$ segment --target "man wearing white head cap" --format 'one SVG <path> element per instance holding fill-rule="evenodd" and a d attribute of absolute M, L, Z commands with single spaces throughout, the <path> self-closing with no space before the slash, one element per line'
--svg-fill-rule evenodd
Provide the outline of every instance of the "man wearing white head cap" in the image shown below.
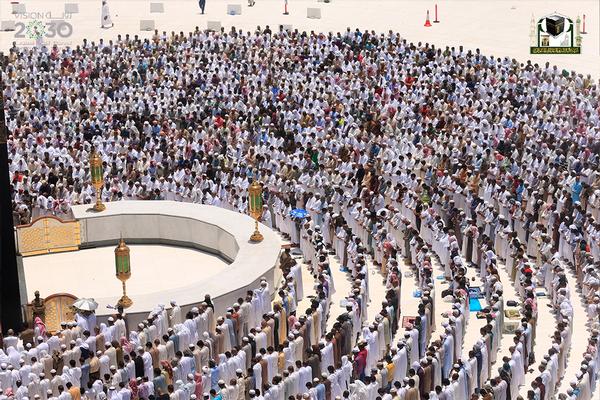
<path fill-rule="evenodd" d="M 272 229 L 273 225 L 271 216 L 271 212 L 269 209 L 268 205 L 264 204 L 263 209 L 261 221 L 264 225 Z"/>
<path fill-rule="evenodd" d="M 408 361 L 407 349 L 406 349 L 404 341 L 400 341 L 398 344 L 398 347 L 397 351 L 392 351 L 392 362 L 394 365 L 394 374 L 391 380 L 393 382 L 398 381 L 402 381 L 406 377 Z"/>
<path fill-rule="evenodd" d="M 5 350 L 11 347 L 15 349 L 16 349 L 19 341 L 18 337 L 14 335 L 14 333 L 13 329 L 8 329 L 7 334 L 4 336 L 3 341 L 3 345 Z"/>
<path fill-rule="evenodd" d="M 194 375 L 190 373 L 186 375 L 186 381 L 182 388 L 183 395 L 183 399 L 180 396 L 180 400 L 186 400 L 191 400 L 191 396 L 195 396 L 195 392 L 196 384 L 194 381 Z"/>
<path fill-rule="evenodd" d="M 313 226 L 312 220 L 308 217 L 300 223 L 300 238 L 299 245 L 300 251 L 304 258 L 307 263 L 312 262 L 313 257 L 315 252 L 311 242 L 311 239 L 314 231 Z"/>
<path fill-rule="evenodd" d="M 116 340 L 120 342 L 122 337 L 126 337 L 126 325 L 122 315 L 121 314 L 117 314 L 116 319 L 114 322 L 114 331 L 113 338 Z"/>
<path fill-rule="evenodd" d="M 183 323 L 189 333 L 189 340 L 188 345 L 191 344 L 195 343 L 198 339 L 197 324 L 193 316 L 193 314 L 189 313 L 188 313 L 184 322 Z"/>
<path fill-rule="evenodd" d="M 61 322 L 61 327 L 60 344 L 69 346 L 68 345 L 73 339 L 72 330 L 68 329 L 66 321 L 65 322 Z M 101 325 L 101 331 L 103 334 L 102 329 L 103 331 L 102 325 L 104 325 L 104 330 L 106 330 L 106 325 L 102 324 Z"/>
<path fill-rule="evenodd" d="M 171 306 L 170 319 L 169 317 L 171 327 L 175 327 L 174 326 L 182 323 L 182 314 L 181 307 L 177 304 L 175 300 L 171 300 L 170 304 Z"/>
<path fill-rule="evenodd" d="M 12 386 L 12 382 L 11 375 L 10 371 L 8 371 L 8 364 L 4 362 L 3 361 L 0 365 L 0 389 L 4 389 L 5 390 Z"/>
<path fill-rule="evenodd" d="M 315 225 L 321 226 L 323 224 L 322 215 L 323 201 L 320 194 L 316 193 L 313 201 L 310 207 L 311 216 L 314 221 Z M 308 208 L 308 203 L 307 206 Z"/>
<path fill-rule="evenodd" d="M 257 354 L 252 366 L 255 385 L 255 389 L 262 389 L 263 385 L 262 376 L 263 376 L 262 365 L 260 361 L 262 360 L 262 356 L 261 354 Z"/>
<path fill-rule="evenodd" d="M 45 373 L 40 373 L 39 376 L 39 391 L 40 399 L 43 400 L 47 400 L 48 398 L 48 393 L 49 391 L 51 395 L 51 392 L 50 386 L 51 387 L 50 381 Z"/>
<path fill-rule="evenodd" d="M 293 265 L 290 269 L 290 274 L 293 278 L 294 283 L 295 287 L 296 303 L 299 303 L 304 297 L 302 270 L 300 263 L 294 261 Z"/>
<path fill-rule="evenodd" d="M 270 311 L 271 305 L 271 301 L 269 287 L 268 283 L 264 277 L 260 281 L 259 289 L 258 287 L 254 292 L 258 300 L 258 313 L 256 321 L 260 321 L 262 319 L 262 315 L 266 314 Z"/>
<path fill-rule="evenodd" d="M 52 395 L 56 397 L 60 394 L 58 389 L 60 385 L 64 387 L 65 383 L 66 383 L 61 375 L 58 375 L 56 370 L 52 368 L 51 373 L 50 388 L 52 391 Z"/>
<path fill-rule="evenodd" d="M 137 346 L 144 346 L 146 342 L 147 344 L 148 338 L 147 331 L 146 327 L 144 323 L 140 323 L 139 322 L 137 331 L 132 330 L 131 332 L 130 330 L 130 341 L 136 345 Z"/>
<path fill-rule="evenodd" d="M 110 373 L 110 359 L 108 355 L 101 352 L 102 351 L 97 351 L 97 355 L 99 359 L 99 363 L 100 367 L 99 371 L 100 373 L 100 378 L 101 378 L 105 377 L 103 376 Z"/>
<path fill-rule="evenodd" d="M 478 362 L 478 368 L 480 369 L 479 380 L 479 384 L 482 385 L 489 379 L 490 372 L 488 367 L 489 365 L 489 356 L 485 342 L 480 338 L 476 343 L 475 348 L 480 352 L 481 356 L 481 366 Z"/>
<path fill-rule="evenodd" d="M 442 361 L 442 374 L 443 378 L 448 378 L 454 361 L 454 337 L 452 333 L 452 329 L 449 325 L 445 330 L 446 336 L 443 342 L 444 357 Z"/>

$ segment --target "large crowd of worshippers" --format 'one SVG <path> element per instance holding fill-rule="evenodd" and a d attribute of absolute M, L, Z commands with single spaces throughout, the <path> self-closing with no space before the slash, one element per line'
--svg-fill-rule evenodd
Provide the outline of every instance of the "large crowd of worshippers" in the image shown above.
<path fill-rule="evenodd" d="M 163 33 L 146 40 L 125 35 L 114 41 L 84 42 L 75 48 L 10 48 L 3 76 L 14 215 L 17 225 L 47 214 L 69 219 L 71 205 L 94 203 L 88 160 L 92 148 L 102 155 L 105 179 L 101 201 L 170 200 L 214 205 L 246 214 L 248 183 L 257 179 L 265 186 L 263 223 L 277 230 L 299 248 L 303 261 L 283 251 L 280 262 L 284 280 L 270 288 L 266 281 L 236 302 L 224 316 L 214 315 L 211 297 L 192 308 L 159 305 L 137 329 L 127 332 L 123 317 L 117 314 L 105 324 L 81 315 L 51 335 L 40 318 L 22 332 L 5 335 L 0 360 L 0 399 L 33 400 L 194 400 L 207 399 L 498 400 L 592 399 L 599 367 L 600 257 L 599 91 L 595 81 L 574 72 L 468 51 L 461 47 L 437 48 L 425 43 L 409 43 L 398 34 L 354 31 L 333 34 L 275 31 L 267 28 L 254 31 Z M 333 258 L 351 281 L 344 312 L 331 311 Z M 417 287 L 418 316 L 406 322 L 400 306 L 403 280 Z M 386 292 L 382 307 L 368 307 L 370 289 L 379 275 L 369 275 L 368 264 L 381 270 Z M 479 285 L 486 308 L 470 311 L 471 284 Z M 539 332 L 537 318 L 551 312 L 554 332 Z M 463 348 L 465 333 L 479 326 L 479 337 L 471 348 Z M 585 307 L 587 325 L 574 327 L 574 308 Z M 437 279 L 445 281 L 444 302 L 435 302 Z M 552 335 L 549 349 L 534 346 L 540 336 Z M 304 310 L 297 307 L 313 285 L 315 293 Z M 292 208 L 307 209 L 309 218 L 290 217 Z M 587 343 L 583 354 L 570 351 L 575 341 Z M 309 268 L 315 282 L 302 282 L 302 268 Z M 537 309 L 540 295 L 549 299 L 550 309 Z M 514 285 L 516 298 L 506 297 L 506 285 Z"/>

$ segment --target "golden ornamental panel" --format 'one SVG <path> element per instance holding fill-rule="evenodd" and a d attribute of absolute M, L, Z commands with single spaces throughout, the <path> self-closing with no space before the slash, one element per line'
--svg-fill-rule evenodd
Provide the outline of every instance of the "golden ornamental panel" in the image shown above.
<path fill-rule="evenodd" d="M 52 216 L 45 216 L 37 219 L 26 225 L 21 225 L 16 228 L 17 236 L 17 246 L 19 253 L 23 256 L 28 256 L 58 252 L 78 250 L 81 243 L 80 232 L 80 225 L 78 221 L 63 221 L 56 217 Z"/>
<path fill-rule="evenodd" d="M 63 321 L 70 321 L 74 320 L 74 310 L 72 306 L 76 299 L 72 295 L 58 295 L 52 296 L 46 299 L 46 320 L 45 322 L 47 329 L 53 332 L 60 330 L 60 323 Z"/>
<path fill-rule="evenodd" d="M 46 253 L 46 230 L 43 226 L 33 226 L 26 229 L 21 229 L 17 228 L 17 240 L 19 249 L 22 255 L 29 255 Z"/>

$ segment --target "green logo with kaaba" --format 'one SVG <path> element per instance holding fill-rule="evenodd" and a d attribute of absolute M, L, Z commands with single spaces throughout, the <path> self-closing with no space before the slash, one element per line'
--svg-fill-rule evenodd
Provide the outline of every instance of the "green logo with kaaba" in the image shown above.
<path fill-rule="evenodd" d="M 531 54 L 580 54 L 582 38 L 581 33 L 581 20 L 578 16 L 576 22 L 564 15 L 554 13 L 543 17 L 536 22 L 532 14 L 530 33 L 530 50 Z"/>

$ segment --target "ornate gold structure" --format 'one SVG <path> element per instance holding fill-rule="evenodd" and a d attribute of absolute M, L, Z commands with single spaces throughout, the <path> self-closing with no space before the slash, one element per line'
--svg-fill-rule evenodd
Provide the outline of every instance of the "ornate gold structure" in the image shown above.
<path fill-rule="evenodd" d="M 98 212 L 104 211 L 106 207 L 102 202 L 101 197 L 101 192 L 104 185 L 103 168 L 102 163 L 102 159 L 98 153 L 92 148 L 89 159 L 90 170 L 91 178 L 91 182 L 96 191 L 96 202 L 93 209 Z"/>
<path fill-rule="evenodd" d="M 75 312 L 72 306 L 77 299 L 75 296 L 67 293 L 58 293 L 49 296 L 43 299 L 45 310 L 45 318 L 43 318 L 46 328 L 50 333 L 54 333 L 60 330 L 61 326 L 61 321 L 73 321 Z M 34 310 L 35 306 L 33 302 L 24 306 L 26 319 L 31 325 L 34 321 Z"/>
<path fill-rule="evenodd" d="M 16 227 L 16 240 L 17 250 L 23 257 L 28 256 L 52 253 L 78 250 L 81 243 L 80 230 L 80 225 L 78 221 L 63 221 L 57 217 L 48 215 L 35 219 L 30 224 L 20 225 Z"/>
<path fill-rule="evenodd" d="M 254 242 L 261 242 L 263 239 L 263 235 L 259 232 L 258 227 L 258 223 L 262 215 L 263 210 L 262 193 L 262 186 L 258 181 L 254 180 L 248 189 L 248 211 L 250 216 L 255 219 L 255 232 L 251 235 L 250 240 Z"/>
<path fill-rule="evenodd" d="M 115 256 L 116 277 L 122 282 L 123 295 L 119 301 L 117 305 L 123 308 L 128 308 L 133 304 L 132 300 L 126 295 L 126 281 L 130 278 L 131 274 L 130 263 L 130 251 L 129 247 L 125 243 L 125 241 L 121 238 L 118 245 L 114 250 Z"/>

